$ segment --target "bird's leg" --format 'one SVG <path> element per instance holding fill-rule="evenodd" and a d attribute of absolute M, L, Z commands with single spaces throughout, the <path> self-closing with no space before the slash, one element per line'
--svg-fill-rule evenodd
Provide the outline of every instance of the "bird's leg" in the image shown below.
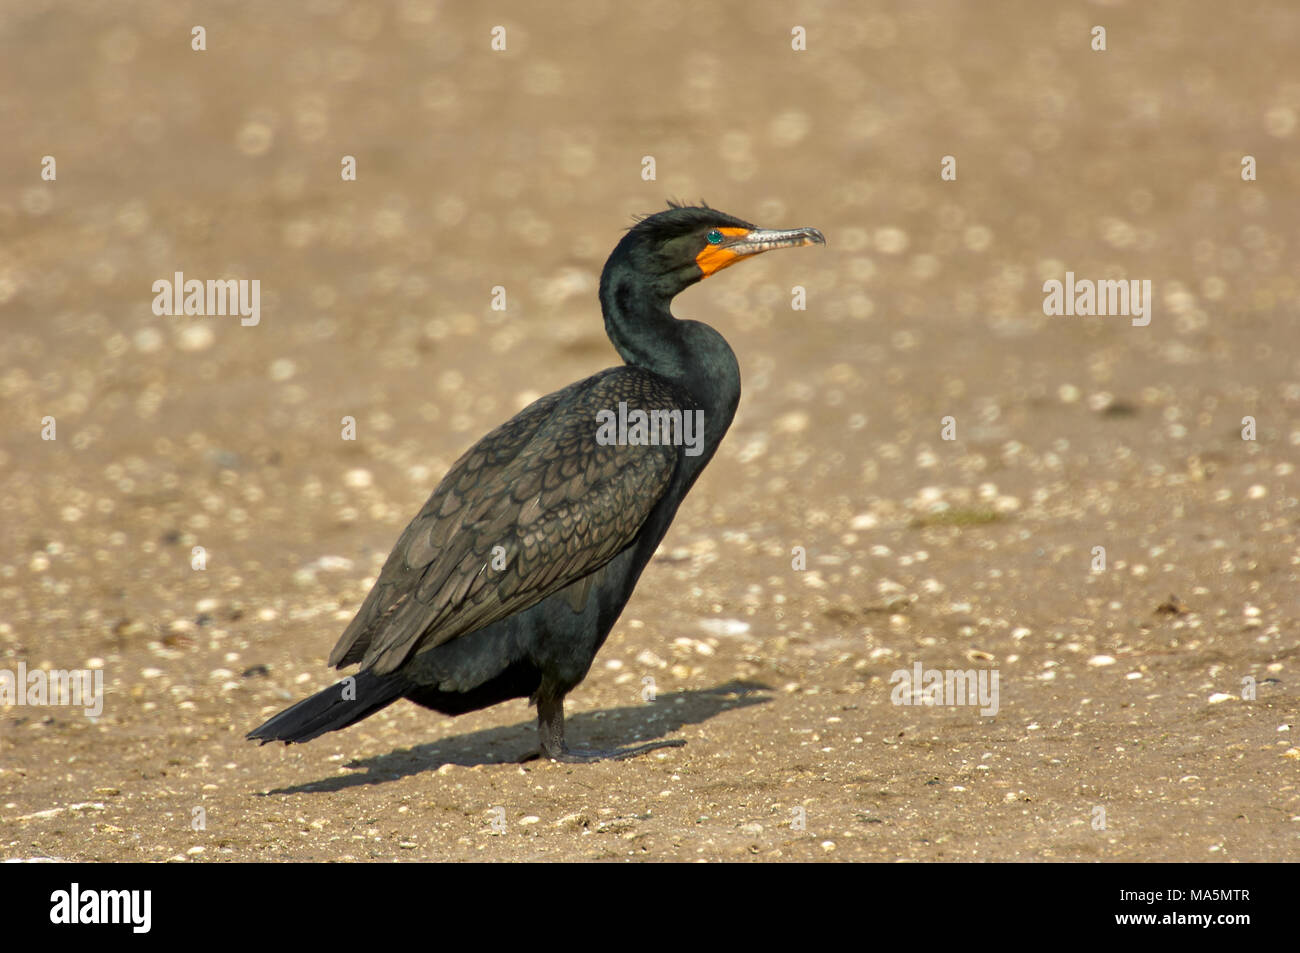
<path fill-rule="evenodd" d="M 603 760 L 621 760 L 662 748 L 683 746 L 685 741 L 677 739 L 655 742 L 624 748 L 608 750 L 574 750 L 567 747 L 564 740 L 564 724 L 563 699 L 538 698 L 538 733 L 542 756 L 555 761 L 573 763 L 585 763 Z"/>

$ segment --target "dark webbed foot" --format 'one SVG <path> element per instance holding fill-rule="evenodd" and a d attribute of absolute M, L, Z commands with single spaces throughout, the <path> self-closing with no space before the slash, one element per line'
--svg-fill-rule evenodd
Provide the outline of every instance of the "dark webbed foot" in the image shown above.
<path fill-rule="evenodd" d="M 520 760 L 525 761 L 543 757 L 561 763 L 589 763 L 606 760 L 624 760 L 658 749 L 683 747 L 685 740 L 673 739 L 608 750 L 570 749 L 564 742 L 564 725 L 563 704 L 561 700 L 538 700 L 538 727 L 541 749 Z"/>

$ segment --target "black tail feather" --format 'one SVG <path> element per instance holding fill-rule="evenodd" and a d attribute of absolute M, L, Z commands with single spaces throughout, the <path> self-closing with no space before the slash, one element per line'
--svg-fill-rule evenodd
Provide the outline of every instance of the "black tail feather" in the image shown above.
<path fill-rule="evenodd" d="M 401 697 L 410 686 L 402 676 L 377 676 L 365 670 L 301 701 L 276 715 L 246 735 L 247 739 L 261 742 L 282 741 L 287 744 L 308 742 L 327 732 L 344 728 L 386 707 Z"/>

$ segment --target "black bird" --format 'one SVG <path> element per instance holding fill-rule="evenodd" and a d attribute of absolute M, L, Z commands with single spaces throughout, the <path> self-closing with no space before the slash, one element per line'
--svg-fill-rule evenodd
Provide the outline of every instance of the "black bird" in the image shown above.
<path fill-rule="evenodd" d="M 537 705 L 541 754 L 561 762 L 624 757 L 685 742 L 667 741 L 603 752 L 569 750 L 564 739 L 563 699 L 584 677 L 692 485 L 712 457 L 734 417 L 740 394 L 739 367 L 727 341 L 707 324 L 674 318 L 669 305 L 678 292 L 725 267 L 772 248 L 826 243 L 818 229 L 767 230 L 710 208 L 672 205 L 630 227 L 605 264 L 598 290 L 608 336 L 624 362 L 540 399 L 483 438 L 458 460 L 396 543 L 370 593 L 328 658 L 335 668 L 361 662 L 359 673 L 273 716 L 247 736 L 260 741 L 304 742 L 352 724 L 402 698 L 452 716 L 525 696 Z"/>

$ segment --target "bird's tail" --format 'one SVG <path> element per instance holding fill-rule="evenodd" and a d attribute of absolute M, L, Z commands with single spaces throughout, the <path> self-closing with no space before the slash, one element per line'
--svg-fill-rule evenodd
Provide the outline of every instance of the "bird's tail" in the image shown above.
<path fill-rule="evenodd" d="M 276 715 L 246 735 L 247 739 L 261 742 L 282 741 L 287 744 L 308 742 L 327 732 L 344 728 L 386 707 L 401 697 L 410 686 L 402 676 L 379 676 L 363 670 L 301 701 Z"/>

